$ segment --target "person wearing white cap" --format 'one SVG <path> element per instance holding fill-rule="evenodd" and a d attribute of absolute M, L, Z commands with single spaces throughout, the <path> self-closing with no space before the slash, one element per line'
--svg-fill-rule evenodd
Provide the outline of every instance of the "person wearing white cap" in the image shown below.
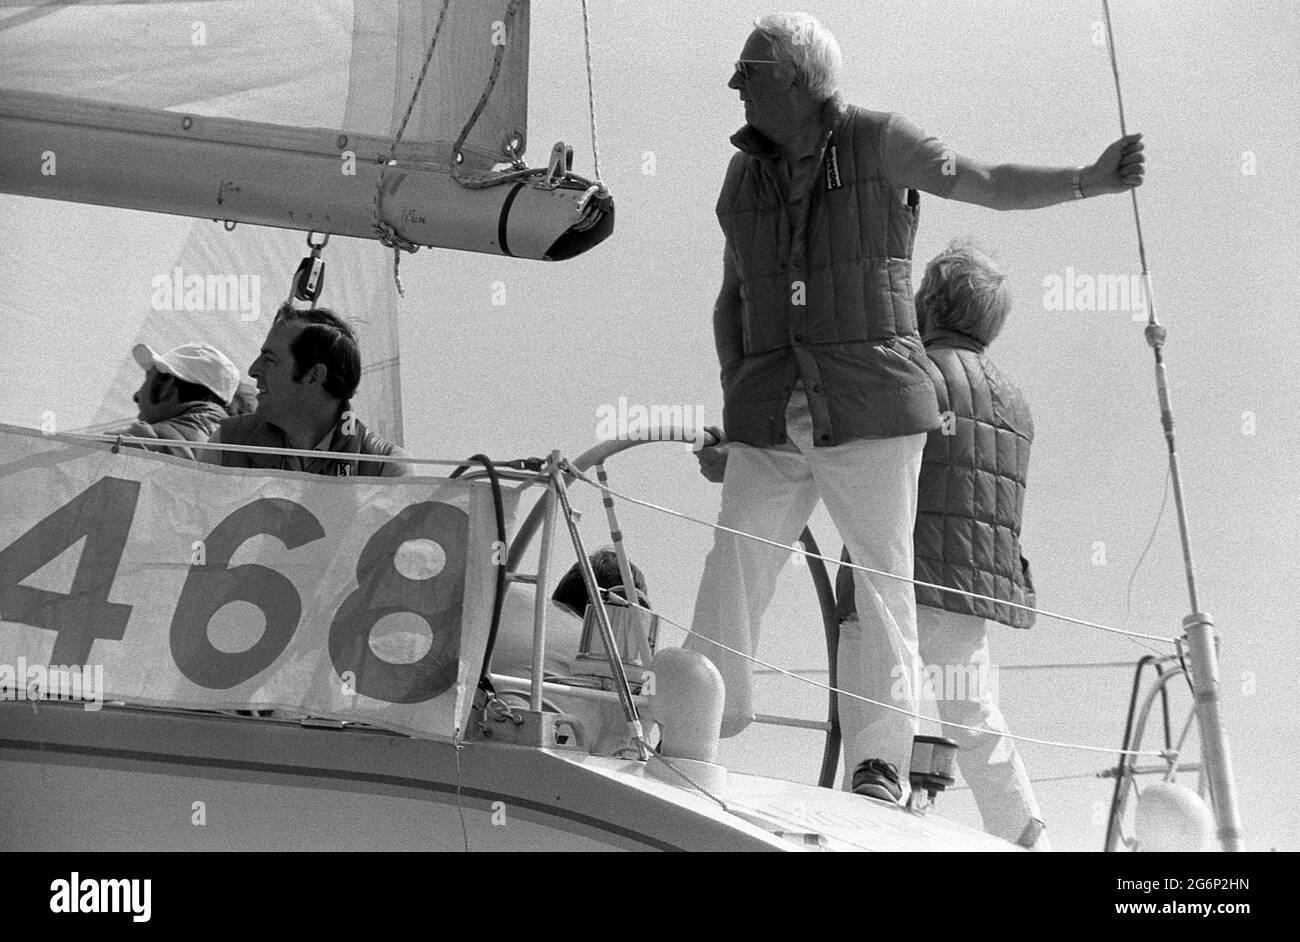
<path fill-rule="evenodd" d="M 222 420 L 228 417 L 227 407 L 239 385 L 239 371 L 232 361 L 211 345 L 195 343 L 183 345 L 160 355 L 145 344 L 137 344 L 132 351 L 133 358 L 145 372 L 144 380 L 133 398 L 138 407 L 138 420 L 121 434 L 137 437 L 160 439 L 159 446 L 141 446 L 151 450 L 189 459 L 196 459 L 194 451 L 186 443 L 207 441 Z"/>

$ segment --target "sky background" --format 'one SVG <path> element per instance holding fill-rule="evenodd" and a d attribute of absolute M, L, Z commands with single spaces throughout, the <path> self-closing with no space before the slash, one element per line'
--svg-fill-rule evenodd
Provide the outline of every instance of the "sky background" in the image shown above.
<path fill-rule="evenodd" d="M 1166 358 L 1201 598 L 1222 634 L 1222 692 L 1248 846 L 1300 850 L 1300 827 L 1289 781 L 1300 746 L 1295 651 L 1298 498 L 1296 392 L 1287 362 L 1300 337 L 1293 311 L 1297 249 L 1297 12 L 1293 2 L 1115 1 L 1112 8 L 1129 129 L 1145 134 L 1149 172 L 1139 198 L 1158 315 L 1169 331 Z M 422 456 L 578 454 L 595 442 L 599 410 L 620 402 L 692 406 L 718 424 L 721 404 L 710 317 L 719 282 L 722 238 L 712 210 L 743 110 L 726 83 L 756 14 L 766 11 L 747 2 L 590 2 L 602 173 L 619 207 L 614 237 L 579 259 L 553 265 L 428 249 L 404 258 L 400 327 L 407 448 Z M 1037 424 L 1022 539 L 1043 607 L 1109 625 L 1174 637 L 1189 609 L 1171 496 L 1141 567 L 1161 502 L 1167 468 L 1150 350 L 1131 311 L 1050 311 L 1043 282 L 1068 270 L 1097 277 L 1140 273 L 1130 199 L 1110 196 L 1033 212 L 1001 213 L 923 195 L 914 274 L 953 237 L 971 237 L 1002 262 L 1016 303 L 991 356 L 1025 391 Z M 1093 161 L 1120 134 L 1114 87 L 1100 28 L 1101 2 L 907 1 L 804 3 L 836 34 L 844 54 L 843 97 L 866 108 L 903 113 L 962 153 L 987 160 L 1069 167 Z M 1116 749 L 1120 745 L 1134 662 L 1146 651 L 1131 641 L 1043 618 L 1028 633 L 996 628 L 991 638 L 1004 712 L 1014 732 Z M 534 4 L 528 158 L 540 164 L 556 139 L 575 145 L 577 172 L 592 173 L 580 7 L 575 1 Z M 1100 850 L 1111 783 L 1095 777 L 1115 756 L 1032 745 L 1021 747 L 1057 849 Z M 679 622 L 689 619 L 710 534 L 705 527 L 625 504 L 618 509 L 632 556 L 647 573 L 655 606 Z M 683 445 L 648 443 L 609 464 L 613 486 L 697 518 L 714 519 L 720 490 L 702 479 Z M 807 569 L 787 566 L 767 618 L 759 657 L 824 679 L 824 642 Z M 168 238 L 179 221 L 138 215 L 139 227 L 111 246 L 79 244 L 76 229 L 6 227 L 2 237 L 48 244 L 49 263 L 85 280 L 93 304 L 98 254 L 127 265 L 138 242 Z M 43 408 L 75 398 L 53 348 L 22 351 L 24 364 L 0 377 L 0 420 L 34 426 Z M 730 767 L 815 781 L 822 740 L 812 733 L 760 728 L 722 747 Z M 784 679 L 760 681 L 758 710 L 824 719 L 825 694 Z M 589 545 L 608 541 L 597 495 L 580 485 L 574 491 Z M 978 827 L 970 792 L 958 790 L 941 800 L 940 812 Z M 811 525 L 826 554 L 837 555 L 841 544 L 820 508 Z M 1124 667 L 1035 668 L 1031 666 L 1114 662 Z M 1174 696 L 1176 730 L 1188 704 L 1185 690 Z"/>

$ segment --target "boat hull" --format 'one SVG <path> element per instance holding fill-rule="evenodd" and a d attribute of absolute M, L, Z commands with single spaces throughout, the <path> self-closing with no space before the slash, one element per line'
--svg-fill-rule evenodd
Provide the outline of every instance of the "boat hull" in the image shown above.
<path fill-rule="evenodd" d="M 491 743 L 449 744 L 359 728 L 307 728 L 288 720 L 111 706 L 90 714 L 71 704 L 2 704 L 0 710 L 0 846 L 10 850 L 547 850 L 751 850 L 781 846 L 758 831 L 752 834 L 592 772 L 547 750 Z"/>
<path fill-rule="evenodd" d="M 323 726 L 311 721 L 108 704 L 93 713 L 68 702 L 0 702 L 0 848 L 11 850 L 267 850 L 598 851 L 1013 850 L 1012 845 L 933 816 L 916 815 L 898 806 L 813 786 L 729 772 L 723 793 L 713 795 L 648 774 L 640 761 L 591 756 L 580 750 L 470 741 L 460 746 L 357 726 Z"/>

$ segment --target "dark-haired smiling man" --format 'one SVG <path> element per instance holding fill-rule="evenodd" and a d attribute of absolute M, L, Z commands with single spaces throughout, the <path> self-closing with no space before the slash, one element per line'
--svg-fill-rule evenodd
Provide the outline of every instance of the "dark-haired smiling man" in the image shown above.
<path fill-rule="evenodd" d="M 337 314 L 326 308 L 298 311 L 284 304 L 279 311 L 258 356 L 249 369 L 259 392 L 255 413 L 225 419 L 209 441 L 216 443 L 348 453 L 355 458 L 318 458 L 251 452 L 209 451 L 205 460 L 227 467 L 279 469 L 326 475 L 402 476 L 410 473 L 410 466 L 402 462 L 366 461 L 366 456 L 407 456 L 403 450 L 371 433 L 352 412 L 350 400 L 359 385 L 362 366 L 356 334 Z"/>

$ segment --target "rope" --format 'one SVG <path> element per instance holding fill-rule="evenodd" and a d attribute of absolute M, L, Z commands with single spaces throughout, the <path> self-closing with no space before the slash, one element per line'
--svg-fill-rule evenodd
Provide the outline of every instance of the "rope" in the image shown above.
<path fill-rule="evenodd" d="M 462 129 L 453 147 L 453 158 L 458 164 L 462 159 L 462 146 L 484 110 L 495 87 L 508 45 L 512 25 L 520 4 L 520 0 L 510 0 L 505 15 L 506 40 L 497 46 L 487 85 L 470 117 Z M 459 177 L 453 172 L 454 177 Z"/>
<path fill-rule="evenodd" d="M 397 132 L 391 143 L 388 157 L 382 162 L 373 202 L 373 218 L 372 229 L 377 235 L 382 245 L 392 248 L 394 252 L 393 277 L 400 296 L 404 297 L 404 289 L 400 276 L 400 251 L 415 252 L 419 246 L 403 237 L 382 218 L 381 203 L 382 192 L 388 167 L 395 163 L 396 150 L 405 131 L 427 74 L 445 18 L 450 0 L 443 0 L 421 70 Z"/>
<path fill-rule="evenodd" d="M 1006 732 L 942 721 L 835 687 L 792 672 L 707 637 L 648 607 L 635 603 L 630 603 L 635 607 L 647 612 L 687 634 L 768 669 L 824 690 L 910 717 L 948 727 L 983 734 L 989 734 L 1034 744 L 1093 752 L 1161 758 L 1167 758 L 1166 753 L 1158 751 L 1134 750 L 1117 750 L 1112 747 L 1100 747 L 1027 737 Z"/>
<path fill-rule="evenodd" d="M 647 761 L 657 761 L 662 763 L 692 788 L 720 806 L 722 810 L 751 826 L 757 826 L 769 833 L 773 833 L 770 828 L 781 824 L 757 809 L 745 813 L 749 810 L 730 806 L 720 797 L 707 790 L 666 758 L 652 749 L 644 738 L 639 738 L 635 741 L 647 750 Z M 835 835 L 833 839 L 861 850 L 870 851 L 876 848 L 852 841 L 842 835 Z M 795 821 L 796 826 L 806 828 L 808 832 L 825 836 L 812 822 L 805 824 Z M 774 836 L 783 837 L 788 836 L 785 831 L 776 831 Z M 796 818 L 800 812 L 795 809 L 790 809 Z"/>
<path fill-rule="evenodd" d="M 461 829 L 464 852 L 469 853 L 468 831 L 462 799 L 462 783 L 463 777 L 460 754 L 463 744 L 458 738 L 453 744 L 455 752 L 456 764 L 456 785 L 455 798 Z"/>
<path fill-rule="evenodd" d="M 772 832 L 771 827 L 781 824 L 761 811 L 729 806 L 723 799 L 707 790 L 669 760 L 649 747 L 649 743 L 643 738 L 638 738 L 636 742 L 646 749 L 648 754 L 647 761 L 657 761 L 662 763 L 683 780 L 692 788 L 720 806 L 722 810 L 751 826 L 756 826 L 778 837 L 788 837 L 787 831 Z M 834 840 L 865 851 L 877 849 L 854 841 L 842 835 L 834 835 Z M 794 821 L 796 826 L 807 829 L 808 833 L 812 833 L 827 836 L 811 822 L 804 824 Z M 790 809 L 796 818 L 800 812 L 795 809 Z"/>
<path fill-rule="evenodd" d="M 706 527 L 792 552 L 867 573 L 959 595 L 1003 605 L 1086 627 L 1123 636 L 1156 641 L 1171 645 L 1175 644 L 1175 639 L 1119 629 L 1057 613 L 1018 604 L 950 587 L 934 584 L 852 563 L 843 562 L 715 523 L 711 523 L 650 502 L 631 497 L 607 486 L 591 480 L 566 461 L 569 470 L 578 480 L 630 503 L 642 506 Z"/>
<path fill-rule="evenodd" d="M 648 760 L 656 760 L 662 763 L 684 780 L 692 787 L 708 798 L 716 803 L 725 811 L 733 813 L 724 800 L 706 789 L 666 758 L 655 751 L 644 737 L 637 737 L 635 741 L 644 749 Z"/>
<path fill-rule="evenodd" d="M 592 61 L 589 17 L 587 0 L 582 0 L 582 9 L 586 70 L 588 86 L 589 109 L 595 181 L 603 186 L 600 168 L 600 156 L 598 142 L 598 134 L 596 113 L 594 97 L 594 79 Z"/>
<path fill-rule="evenodd" d="M 1153 544 L 1163 517 L 1169 491 L 1170 471 L 1167 466 L 1162 498 L 1155 522 L 1148 540 L 1137 561 L 1126 585 L 1125 608 L 1125 624 L 1129 624 L 1131 620 L 1131 596 L 1133 585 L 1141 566 Z M 1161 656 L 1159 651 L 1139 642 L 1135 642 L 1152 653 Z"/>
<path fill-rule="evenodd" d="M 578 202 L 579 212 L 583 211 L 593 196 L 602 197 L 608 194 L 601 178 L 597 126 L 594 97 L 594 80 L 591 55 L 589 18 L 585 0 L 583 0 L 584 40 L 592 144 L 595 169 L 595 180 L 589 180 L 565 168 L 564 181 L 582 186 L 586 192 Z M 536 180 L 546 176 L 547 170 L 540 168 L 528 168 L 508 141 L 505 150 L 516 169 L 510 171 L 464 172 L 454 168 L 453 175 L 459 184 L 470 189 L 482 189 L 511 183 Z M 454 152 L 459 160 L 464 142 L 484 110 L 497 81 L 505 53 L 504 43 L 496 52 L 488 84 L 470 118 L 456 141 Z M 599 217 L 594 213 L 590 213 L 572 227 L 577 231 L 586 231 Z M 517 14 L 519 0 L 512 0 L 506 15 L 512 21 Z"/>

